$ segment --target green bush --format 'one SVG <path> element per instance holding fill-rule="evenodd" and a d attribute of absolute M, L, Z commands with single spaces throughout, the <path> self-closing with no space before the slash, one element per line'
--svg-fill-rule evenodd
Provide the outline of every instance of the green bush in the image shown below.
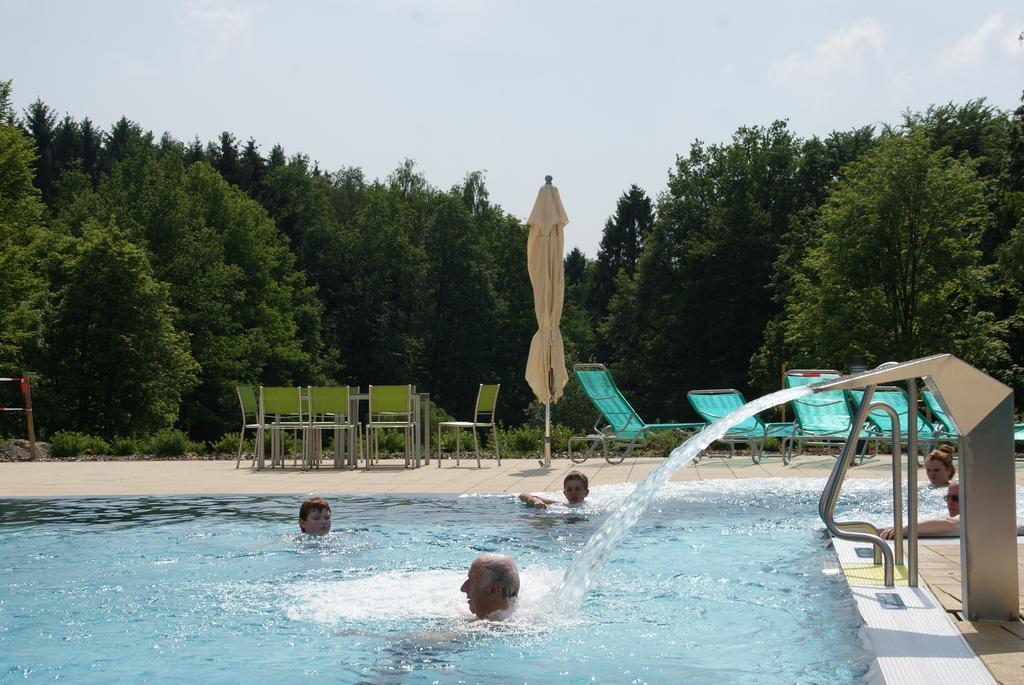
<path fill-rule="evenodd" d="M 566 452 L 568 448 L 568 440 L 577 432 L 569 427 L 561 424 L 557 424 L 552 426 L 551 432 L 552 436 L 552 452 Z M 541 439 L 543 440 L 543 435 Z"/>
<path fill-rule="evenodd" d="M 524 425 L 505 429 L 499 429 L 499 437 L 502 455 L 515 456 L 534 456 L 543 452 L 544 440 L 544 426 Z M 567 452 L 569 438 L 580 433 L 571 428 L 560 424 L 554 424 L 551 429 L 552 437 L 552 452 L 557 453 Z M 488 431 L 486 437 L 482 442 L 482 449 L 492 449 L 490 431 Z"/>
<path fill-rule="evenodd" d="M 535 455 L 543 449 L 543 428 L 535 426 L 521 426 L 502 430 L 500 437 L 501 445 L 505 453 L 510 456 L 528 456 Z"/>
<path fill-rule="evenodd" d="M 205 444 L 190 441 L 185 433 L 177 429 L 163 429 L 153 434 L 143 445 L 145 453 L 167 456 L 178 456 L 183 455 L 187 452 L 205 452 Z"/>
<path fill-rule="evenodd" d="M 106 441 L 99 437 L 73 431 L 58 431 L 51 436 L 49 447 L 49 456 L 61 458 L 78 456 L 84 454 L 105 454 L 110 452 L 110 446 Z"/>
<path fill-rule="evenodd" d="M 665 458 L 678 446 L 689 438 L 690 434 L 681 434 L 674 430 L 659 430 L 651 433 L 641 447 L 644 451 L 648 452 L 650 456 Z"/>
<path fill-rule="evenodd" d="M 132 438 L 126 437 L 118 437 L 113 440 L 111 444 L 112 453 L 119 456 L 123 456 L 135 454 L 139 452 L 139 448 L 138 441 Z"/>
<path fill-rule="evenodd" d="M 235 432 L 233 433 L 227 433 L 211 444 L 211 449 L 214 454 L 236 454 L 239 446 L 239 433 Z M 250 454 L 254 448 L 254 440 L 247 440 L 243 446 L 243 449 Z"/>
<path fill-rule="evenodd" d="M 400 453 L 404 452 L 404 431 L 395 429 L 385 429 L 379 431 L 378 448 L 381 455 Z"/>

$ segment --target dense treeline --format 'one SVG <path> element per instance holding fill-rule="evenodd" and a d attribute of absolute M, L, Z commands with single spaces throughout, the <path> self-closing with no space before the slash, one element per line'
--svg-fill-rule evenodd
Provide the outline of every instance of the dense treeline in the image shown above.
<path fill-rule="evenodd" d="M 223 133 L 215 143 L 158 138 L 124 117 L 105 132 L 86 119 L 59 116 L 40 100 L 19 115 L 11 107 L 11 82 L 0 88 L 0 374 L 30 368 L 36 375 L 37 420 L 44 434 L 68 428 L 110 437 L 142 435 L 173 424 L 200 440 L 238 429 L 234 384 L 417 383 L 447 412 L 467 414 L 479 382 L 502 382 L 501 416 L 509 425 L 537 419 L 537 408 L 521 375 L 535 322 L 525 259 L 526 225 L 490 202 L 482 173 L 472 172 L 450 190 L 434 188 L 408 160 L 384 180 L 368 180 L 358 167 L 325 172 L 307 157 Z M 776 388 L 782 367 L 841 367 L 856 352 L 876 363 L 950 350 L 1015 387 L 1024 388 L 1024 139 L 1024 107 L 1008 113 L 973 100 L 906 115 L 900 126 L 837 131 L 825 138 L 800 138 L 783 122 L 739 129 L 726 144 L 695 143 L 677 162 L 656 200 L 636 185 L 624 191 L 607 225 L 595 260 L 574 249 L 565 260 L 567 291 L 563 325 L 568 360 L 609 362 L 642 416 L 679 419 L 689 416 L 685 391 L 701 387 L 739 387 L 752 396 Z M 586 424 L 591 414 L 572 385 L 556 416 L 569 425 Z M 3 432 L 20 432 L 9 418 Z"/>

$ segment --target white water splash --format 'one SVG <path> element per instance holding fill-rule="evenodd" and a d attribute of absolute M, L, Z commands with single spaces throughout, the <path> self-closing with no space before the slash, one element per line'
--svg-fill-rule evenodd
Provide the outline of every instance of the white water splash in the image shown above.
<path fill-rule="evenodd" d="M 766 409 L 811 393 L 812 388 L 805 386 L 781 390 L 759 398 L 731 412 L 675 448 L 664 462 L 641 482 L 623 504 L 590 539 L 584 548 L 576 557 L 562 580 L 553 590 L 554 600 L 564 607 L 576 607 L 589 587 L 593 584 L 614 548 L 635 524 L 655 494 L 677 470 L 689 462 L 735 425 Z"/>

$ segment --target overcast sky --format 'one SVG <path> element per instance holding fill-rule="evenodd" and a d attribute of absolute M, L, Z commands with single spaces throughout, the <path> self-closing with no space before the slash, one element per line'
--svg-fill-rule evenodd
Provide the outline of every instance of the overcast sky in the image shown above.
<path fill-rule="evenodd" d="M 276 142 L 290 154 L 305 152 L 326 170 L 358 165 L 371 178 L 385 177 L 408 156 L 433 185 L 446 190 L 473 170 L 484 170 L 492 201 L 525 220 L 545 174 L 553 174 L 569 216 L 565 244 L 595 256 L 603 226 L 621 194 L 634 182 L 655 198 L 666 186 L 668 171 L 694 140 L 726 142 L 737 127 L 788 119 L 792 130 L 802 137 L 878 122 L 897 123 L 904 110 L 983 97 L 1002 110 L 1017 107 L 1024 87 L 1024 2 L 944 2 L 655 2 L 434 0 L 258 2 L 121 0 L 82 1 L 0 0 L 0 79 L 13 79 L 15 105 L 21 110 L 38 97 L 54 109 L 107 128 L 123 115 L 155 133 L 210 141 L 227 129 L 243 142 L 253 136 L 265 155 Z"/>

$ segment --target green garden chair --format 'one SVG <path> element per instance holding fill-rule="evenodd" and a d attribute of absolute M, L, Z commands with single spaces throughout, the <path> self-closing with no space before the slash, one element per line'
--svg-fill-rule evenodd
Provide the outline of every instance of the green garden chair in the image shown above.
<path fill-rule="evenodd" d="M 305 405 L 300 387 L 259 387 L 259 427 L 257 431 L 257 450 L 263 452 L 265 432 L 269 430 L 271 441 L 271 467 L 279 463 L 284 466 L 284 448 L 283 431 L 290 431 L 297 436 L 304 433 L 306 427 L 305 412 Z M 293 453 L 293 464 L 297 463 L 300 455 Z M 301 441 L 303 445 L 307 441 Z M 304 453 L 302 457 L 305 463 Z"/>
<path fill-rule="evenodd" d="M 496 405 L 500 384 L 487 385 L 480 384 L 478 391 L 473 421 L 447 421 L 438 423 L 438 467 L 441 467 L 441 438 L 442 428 L 448 427 L 455 430 L 456 438 L 456 466 L 460 464 L 461 448 L 460 437 L 463 429 L 470 429 L 473 434 L 477 467 L 481 467 L 480 455 L 481 451 L 477 430 L 491 428 L 494 445 L 494 450 L 498 465 L 500 466 L 500 454 L 495 419 Z"/>
<path fill-rule="evenodd" d="M 402 430 L 404 437 L 404 450 L 405 466 L 409 468 L 411 459 L 417 425 L 416 417 L 412 408 L 412 385 L 370 385 L 368 393 L 369 413 L 366 429 L 367 435 L 367 451 L 365 457 L 366 468 L 370 469 L 372 460 L 379 459 L 379 441 L 380 431 L 387 429 L 395 429 Z"/>
<path fill-rule="evenodd" d="M 358 464 L 358 447 L 361 443 L 360 424 L 351 413 L 350 395 L 358 393 L 358 389 L 345 386 L 318 387 L 312 386 L 308 388 L 309 411 L 308 416 L 308 434 L 309 448 L 306 452 L 311 465 L 319 467 L 323 454 L 323 432 L 331 432 L 333 441 L 333 463 L 335 468 L 341 467 L 346 457 L 352 467 Z"/>
<path fill-rule="evenodd" d="M 245 431 L 250 429 L 256 431 L 260 428 L 258 400 L 253 386 L 247 385 L 236 386 L 236 391 L 240 404 L 242 419 L 238 452 L 236 459 L 236 469 L 239 468 L 244 446 Z M 253 457 L 253 465 L 255 466 L 257 456 L 254 448 Z"/>
<path fill-rule="evenodd" d="M 761 463 L 768 438 L 779 438 L 783 447 L 781 451 L 783 464 L 789 464 L 791 456 L 785 445 L 793 432 L 793 423 L 765 423 L 755 415 L 730 428 L 718 441 L 729 444 L 731 457 L 736 444 L 749 444 L 752 460 L 756 464 Z M 746 404 L 746 400 L 738 390 L 732 389 L 692 390 L 686 394 L 691 405 L 708 423 L 712 423 Z"/>
<path fill-rule="evenodd" d="M 585 393 L 599 413 L 591 435 L 571 437 L 568 442 L 569 457 L 573 462 L 583 463 L 599 445 L 605 460 L 613 464 L 620 463 L 638 443 L 643 441 L 653 432 L 667 430 L 693 434 L 706 427 L 704 422 L 648 424 L 642 420 L 617 388 L 609 370 L 603 364 L 576 364 L 573 370 Z M 572 442 L 585 442 L 590 445 L 585 452 L 572 453 Z"/>

